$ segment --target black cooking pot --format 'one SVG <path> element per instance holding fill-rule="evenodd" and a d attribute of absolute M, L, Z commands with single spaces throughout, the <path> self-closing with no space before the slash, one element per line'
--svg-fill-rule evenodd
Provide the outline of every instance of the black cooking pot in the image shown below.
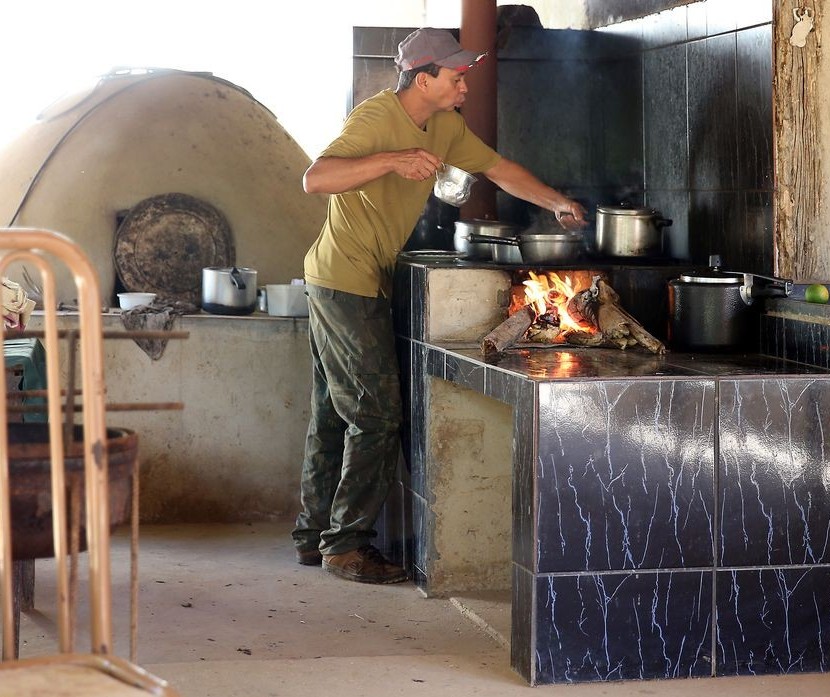
<path fill-rule="evenodd" d="M 668 333 L 669 344 L 673 349 L 690 351 L 725 352 L 753 349 L 758 333 L 758 312 L 756 300 L 763 297 L 781 297 L 789 295 L 792 291 L 793 281 L 747 273 L 721 270 L 718 258 L 713 256 L 709 261 L 712 265 L 709 269 L 684 273 L 668 283 L 669 322 Z"/>

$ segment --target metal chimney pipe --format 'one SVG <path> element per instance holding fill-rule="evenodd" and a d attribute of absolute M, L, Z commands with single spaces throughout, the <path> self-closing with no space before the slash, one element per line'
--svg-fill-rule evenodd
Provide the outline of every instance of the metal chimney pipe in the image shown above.
<path fill-rule="evenodd" d="M 496 0 L 462 0 L 461 12 L 460 43 L 464 49 L 489 53 L 466 77 L 469 91 L 461 111 L 469 128 L 486 143 L 495 149 L 497 145 L 497 57 L 496 53 L 497 21 Z M 473 188 L 471 199 L 461 208 L 461 218 L 497 219 L 496 188 L 488 179 L 481 178 Z"/>

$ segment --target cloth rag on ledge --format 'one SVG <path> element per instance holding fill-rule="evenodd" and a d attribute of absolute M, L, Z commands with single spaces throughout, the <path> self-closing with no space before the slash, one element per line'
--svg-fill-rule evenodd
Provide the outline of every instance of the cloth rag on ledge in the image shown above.
<path fill-rule="evenodd" d="M 3 320 L 6 328 L 17 328 L 23 330 L 27 324 L 32 312 L 35 307 L 35 303 L 27 294 L 20 285 L 2 276 L 0 280 L 0 290 L 2 294 Z"/>
<path fill-rule="evenodd" d="M 198 306 L 180 301 L 166 303 L 158 300 L 151 305 L 147 306 L 141 306 L 121 312 L 122 323 L 128 331 L 170 331 L 174 325 L 176 317 L 186 314 L 191 314 L 198 311 Z M 135 342 L 153 361 L 161 358 L 167 344 L 168 339 L 154 339 L 136 338 Z"/>

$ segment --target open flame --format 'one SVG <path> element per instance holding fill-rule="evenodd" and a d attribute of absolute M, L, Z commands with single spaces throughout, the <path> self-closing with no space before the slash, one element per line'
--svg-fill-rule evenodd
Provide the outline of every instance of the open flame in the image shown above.
<path fill-rule="evenodd" d="M 598 331 L 597 327 L 574 312 L 571 302 L 575 295 L 589 286 L 591 278 L 589 273 L 582 283 L 568 275 L 561 276 L 553 271 L 540 274 L 528 270 L 528 278 L 513 292 L 509 313 L 512 314 L 523 307 L 532 306 L 536 316 L 536 322 L 558 325 L 560 340 L 564 341 L 568 333 L 577 332 L 594 333 Z"/>

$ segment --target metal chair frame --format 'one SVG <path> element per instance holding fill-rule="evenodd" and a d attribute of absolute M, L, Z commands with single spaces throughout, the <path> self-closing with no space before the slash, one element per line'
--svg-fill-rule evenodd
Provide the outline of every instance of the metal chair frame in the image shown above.
<path fill-rule="evenodd" d="M 48 394 L 47 407 L 51 462 L 51 495 L 53 511 L 53 536 L 57 573 L 58 656 L 15 660 L 16 647 L 13 611 L 12 569 L 13 565 L 8 444 L 8 412 L 5 398 L 0 401 L 0 589 L 2 616 L 3 660 L 0 669 L 25 668 L 61 663 L 101 670 L 109 676 L 156 694 L 175 697 L 176 693 L 164 682 L 131 663 L 112 656 L 112 614 L 108 482 L 108 461 L 105 416 L 105 385 L 103 363 L 103 338 L 99 282 L 94 268 L 81 248 L 64 235 L 49 230 L 26 228 L 0 228 L 0 250 L 12 250 L 0 256 L 0 277 L 11 263 L 22 261 L 31 262 L 40 272 L 44 295 L 44 332 Z M 87 542 L 89 575 L 90 633 L 90 655 L 74 653 L 74 643 L 68 570 L 66 484 L 64 474 L 64 437 L 58 357 L 59 353 L 54 273 L 44 254 L 61 260 L 73 275 L 78 292 L 80 340 L 81 385 L 83 397 L 83 440 Z M 0 339 L 5 339 L 5 330 L 0 321 Z"/>

